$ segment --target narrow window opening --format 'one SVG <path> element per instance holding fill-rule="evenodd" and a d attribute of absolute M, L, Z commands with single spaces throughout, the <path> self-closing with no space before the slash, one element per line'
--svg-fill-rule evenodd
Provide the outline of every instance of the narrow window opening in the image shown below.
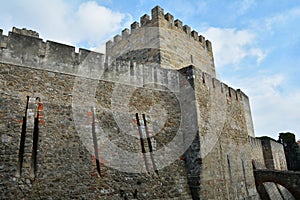
<path fill-rule="evenodd" d="M 161 75 L 162 80 L 165 85 L 169 84 L 168 83 L 168 71 L 162 71 L 160 75 Z"/>
<path fill-rule="evenodd" d="M 150 156 L 150 158 L 152 162 L 152 166 L 156 174 L 158 174 L 158 171 L 156 167 L 153 155 L 153 150 L 150 136 L 148 126 L 147 128 L 147 124 L 145 114 L 142 114 L 145 128 L 146 135 L 149 148 Z"/>
<path fill-rule="evenodd" d="M 40 106 L 37 106 L 35 113 L 34 123 L 33 140 L 32 152 L 31 163 L 31 177 L 34 178 L 37 170 L 37 152 L 38 148 L 39 130 L 39 107 Z M 40 102 L 40 98 L 38 97 L 36 99 L 38 105 L 41 103 Z"/>
<path fill-rule="evenodd" d="M 142 134 L 142 128 L 139 120 L 139 116 L 137 112 L 136 115 L 136 120 L 138 128 L 138 129 L 140 140 L 141 147 L 144 161 L 145 162 L 146 172 L 149 173 L 149 169 L 147 160 L 146 156 L 146 152 L 144 144 L 144 142 Z"/>
<path fill-rule="evenodd" d="M 133 61 L 130 61 L 130 76 L 134 76 L 134 68 Z"/>
<path fill-rule="evenodd" d="M 133 198 L 136 199 L 137 199 L 138 190 L 136 188 L 133 194 Z"/>
<path fill-rule="evenodd" d="M 190 55 L 191 62 L 193 65 L 193 55 Z"/>
<path fill-rule="evenodd" d="M 96 161 L 96 165 L 97 171 L 100 177 L 102 176 L 101 173 L 100 164 L 98 150 L 97 138 L 95 128 L 95 110 L 92 106 L 91 108 L 92 116 L 92 132 L 93 142 L 95 157 Z"/>
<path fill-rule="evenodd" d="M 155 66 L 154 71 L 154 82 L 157 83 L 157 78 L 158 80 L 157 75 L 157 70 Z"/>
<path fill-rule="evenodd" d="M 229 155 L 227 155 L 227 159 L 228 169 L 230 181 L 231 185 L 232 183 L 232 178 L 231 167 L 230 162 Z"/>
<path fill-rule="evenodd" d="M 27 113 L 29 100 L 29 96 L 27 96 L 27 99 L 26 104 L 24 118 L 23 116 L 22 128 L 20 142 L 18 158 L 17 168 L 17 172 L 16 176 L 19 177 L 21 176 L 22 172 L 23 159 L 24 153 L 25 143 L 26 131 L 27 117 Z"/>

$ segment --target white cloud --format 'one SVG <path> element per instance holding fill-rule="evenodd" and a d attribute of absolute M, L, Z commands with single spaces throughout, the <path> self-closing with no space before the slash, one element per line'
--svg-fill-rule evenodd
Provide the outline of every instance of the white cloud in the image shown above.
<path fill-rule="evenodd" d="M 1 5 L 0 12 L 0 23 L 3 28 L 11 29 L 12 26 L 16 26 L 20 28 L 24 27 L 38 31 L 43 39 L 55 40 L 55 41 L 73 45 L 98 46 L 118 31 L 127 21 L 131 19 L 130 15 L 113 11 L 92 1 L 85 2 L 78 5 L 62 0 L 42 1 L 26 0 L 28 1 L 17 0 L 6 4 Z"/>
<path fill-rule="evenodd" d="M 257 58 L 256 60 L 257 64 L 261 64 L 259 63 L 266 57 L 267 53 L 262 51 L 261 49 L 257 48 L 251 48 L 250 51 L 250 55 L 251 55 Z"/>
<path fill-rule="evenodd" d="M 103 53 L 105 54 L 106 48 L 106 44 L 104 43 L 101 44 L 95 47 L 91 47 L 90 50 L 98 52 Z"/>
<path fill-rule="evenodd" d="M 255 132 L 256 136 L 268 135 L 276 139 L 277 139 L 279 132 L 284 132 L 288 131 L 292 132 L 296 134 L 297 138 L 300 138 L 300 123 L 299 125 L 300 117 L 300 90 L 295 90 L 291 91 L 287 94 L 281 91 L 286 91 L 286 86 L 287 78 L 282 74 L 273 74 L 273 75 L 262 73 L 264 74 L 258 74 L 254 77 L 241 79 L 234 79 L 230 80 L 233 84 L 245 88 L 245 92 L 249 95 L 251 104 L 252 116 L 253 117 L 255 130 L 259 130 L 259 132 Z"/>
<path fill-rule="evenodd" d="M 266 29 L 272 33 L 275 31 L 273 30 L 281 27 L 282 29 L 282 25 L 288 25 L 293 24 L 292 21 L 298 21 L 300 17 L 300 7 L 297 7 L 286 11 L 272 16 L 266 19 L 265 18 L 264 24 Z M 296 27 L 298 26 L 294 27 L 292 28 L 298 28 Z"/>
<path fill-rule="evenodd" d="M 76 11 L 76 16 L 74 22 L 75 27 L 74 28 L 78 27 L 78 31 L 80 34 L 78 38 L 79 41 L 86 40 L 92 43 L 101 41 L 102 37 L 106 35 L 114 33 L 120 29 L 122 20 L 124 19 L 126 15 L 121 13 L 115 12 L 105 7 L 99 5 L 95 2 L 88 2 L 80 5 L 77 12 Z"/>
<path fill-rule="evenodd" d="M 239 0 L 241 1 L 236 1 L 229 6 L 232 8 L 230 9 L 235 11 L 236 12 L 232 13 L 233 15 L 240 16 L 246 14 L 249 9 L 256 5 L 256 1 L 254 0 L 241 0 L 243 1 Z"/>
<path fill-rule="evenodd" d="M 243 0 L 241 1 L 237 1 L 235 4 L 235 5 L 237 12 L 238 15 L 242 15 L 246 13 L 250 8 L 256 4 L 255 0 Z"/>
<path fill-rule="evenodd" d="M 70 9 L 68 5 L 61 0 L 45 1 L 38 1 L 30 0 L 26 1 L 18 0 L 8 2 L 1 4 L 0 11 L 0 20 L 1 24 L 5 27 L 11 28 L 11 26 L 29 26 L 29 28 L 42 27 L 48 30 L 53 32 L 55 31 L 60 32 L 64 27 L 61 19 L 64 19 L 66 15 L 68 10 Z"/>
<path fill-rule="evenodd" d="M 240 63 L 243 59 L 249 56 L 255 57 L 258 64 L 261 62 L 266 55 L 262 50 L 254 46 L 254 42 L 256 37 L 256 35 L 248 30 L 238 30 L 231 28 L 223 28 L 210 27 L 201 34 L 205 35 L 212 42 L 216 66 L 221 67 L 231 64 L 236 65 Z"/>

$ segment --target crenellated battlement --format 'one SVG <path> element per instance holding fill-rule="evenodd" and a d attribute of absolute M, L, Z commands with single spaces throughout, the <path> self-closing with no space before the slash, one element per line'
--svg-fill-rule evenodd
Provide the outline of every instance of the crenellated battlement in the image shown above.
<path fill-rule="evenodd" d="M 84 62 L 87 67 L 88 67 L 87 71 L 94 71 L 104 66 L 104 55 L 99 53 L 93 52 L 89 50 L 83 49 L 79 49 L 79 53 L 75 51 L 75 47 L 51 41 L 47 41 L 45 42 L 40 38 L 38 33 L 34 31 L 25 29 L 19 29 L 14 27 L 11 32 L 8 33 L 8 36 L 2 34 L 3 32 L 1 29 L 0 34 L 0 62 L 29 67 L 38 68 L 64 73 L 73 74 L 77 74 L 78 66 Z M 94 65 L 88 65 L 92 63 Z"/>
<path fill-rule="evenodd" d="M 248 136 L 248 140 L 252 147 L 253 146 L 257 146 L 261 148 L 262 144 L 261 145 L 261 140 L 259 138 L 251 137 L 253 136 Z"/>
<path fill-rule="evenodd" d="M 103 72 L 101 79 L 108 81 L 120 81 L 124 84 L 134 84 L 138 86 L 143 87 L 149 83 L 154 83 L 170 89 L 175 92 L 179 92 L 181 85 L 178 70 L 162 68 L 158 63 L 141 63 L 128 60 L 117 60 L 105 66 L 104 61 L 104 56 L 105 55 L 80 48 L 77 53 L 74 46 L 67 45 L 48 40 L 45 42 L 40 38 L 38 33 L 34 31 L 25 29 L 19 29 L 14 27 L 7 35 L 3 35 L 3 30 L 0 30 L 0 62 L 34 68 L 42 69 L 69 74 L 77 74 L 79 66 L 83 63 L 87 67 L 85 75 L 90 74 L 92 78 L 100 78 L 96 76 Z M 197 68 L 199 72 L 197 76 L 201 79 L 203 84 L 207 85 L 210 90 L 219 90 L 228 98 L 234 100 L 240 100 L 244 99 L 248 100 L 248 98 L 243 92 L 234 89 L 221 82 L 212 75 Z M 131 37 L 128 29 L 122 30 L 122 36 L 118 35 L 114 37 L 114 42 L 119 41 L 126 37 Z M 148 24 L 149 16 L 144 15 L 142 22 Z M 174 18 L 170 14 L 166 14 L 166 19 L 170 19 Z M 190 33 L 196 37 L 197 33 L 193 31 Z M 161 18 L 160 14 L 153 18 L 157 19 Z M 172 21 L 171 22 L 178 25 L 178 20 Z M 134 28 L 138 23 L 133 23 Z M 189 29 L 185 25 L 183 29 Z M 192 69 L 197 67 L 191 65 Z M 158 13 L 157 8 L 154 13 Z M 163 13 L 160 9 L 159 13 Z"/>
<path fill-rule="evenodd" d="M 141 17 L 140 18 L 140 22 L 135 21 L 131 24 L 130 29 L 130 30 L 126 28 L 122 31 L 122 35 L 117 35 L 112 38 L 114 39 L 107 42 L 107 46 L 110 48 L 115 45 L 117 45 L 119 41 L 125 40 L 133 33 L 139 29 L 141 28 L 152 27 L 167 28 L 174 31 L 178 31 L 186 34 L 189 38 L 193 39 L 200 44 L 204 48 L 208 51 L 212 52 L 212 46 L 210 41 L 205 39 L 205 37 L 201 35 L 198 35 L 198 32 L 194 30 L 191 31 L 191 28 L 187 25 L 183 25 L 182 20 L 181 22 L 178 18 L 174 20 L 174 16 L 170 13 L 164 14 L 164 9 L 158 6 L 157 6 L 152 9 L 151 13 L 151 17 L 147 14 L 146 14 Z"/>
<path fill-rule="evenodd" d="M 12 29 L 13 34 L 14 33 L 15 33 L 28 36 L 33 37 L 39 38 L 39 33 L 35 31 L 26 29 L 26 28 L 21 29 L 14 27 Z"/>
<path fill-rule="evenodd" d="M 104 61 L 104 55 L 84 49 L 79 48 L 79 52 L 76 52 L 74 46 L 67 45 L 48 40 L 45 42 L 40 38 L 38 33 L 34 31 L 25 29 L 18 29 L 14 27 L 11 32 L 8 33 L 8 36 L 3 35 L 3 30 L 0 30 L 0 62 L 33 68 L 41 69 L 69 74 L 77 74 L 79 66 L 83 63 L 85 67 L 87 67 L 85 75 L 94 78 L 100 78 L 106 81 L 121 82 L 119 83 L 133 85 L 140 87 L 148 87 L 147 84 L 155 84 L 159 86 L 158 89 L 162 86 L 174 92 L 179 92 L 182 83 L 180 81 L 181 77 L 177 71 L 178 70 L 161 68 L 158 64 L 154 63 L 148 64 L 142 64 L 128 60 L 117 60 L 108 65 L 105 66 Z M 243 98 L 248 98 L 239 90 L 235 90 L 222 83 L 211 75 L 198 69 L 201 73 L 199 78 L 202 80 L 203 84 L 207 85 L 211 90 L 219 90 L 228 97 L 234 99 L 239 100 Z M 125 37 L 129 35 L 129 30 L 125 29 L 122 33 L 122 37 Z M 121 39 L 121 36 L 115 36 L 114 40 L 117 41 Z M 103 73 L 103 77 L 95 77 L 101 73 Z M 166 15 L 170 18 L 170 14 Z M 193 65 L 189 67 L 195 68 Z"/>
<path fill-rule="evenodd" d="M 4 184 L 0 184 L 0 194 L 6 198 L 24 199 L 28 196 L 35 198 L 69 198 L 71 189 L 73 199 L 94 198 L 96 193 L 98 198 L 157 199 L 219 199 L 225 196 L 232 200 L 237 197 L 241 199 L 260 198 L 256 192 L 252 169 L 264 167 L 263 144 L 254 135 L 249 99 L 240 89 L 235 89 L 217 79 L 211 43 L 171 14 L 156 6 L 149 15 L 145 14 L 139 20 L 106 43 L 106 55 L 84 49 L 76 50 L 75 46 L 41 39 L 38 32 L 14 27 L 5 35 L 0 28 L 0 90 L 2 106 L 0 110 L 0 158 L 8 163 L 0 167 L 4 177 L 10 177 Z M 275 144 L 269 142 L 271 149 L 279 159 L 279 165 L 284 160 L 284 152 Z M 47 187 L 54 176 L 59 177 L 55 187 Z M 104 178 L 107 185 L 100 183 Z M 95 188 L 102 191 L 94 193 Z"/>
<path fill-rule="evenodd" d="M 162 68 L 155 64 L 149 65 L 141 64 L 129 61 L 116 61 L 106 68 L 103 75 L 100 79 L 107 81 L 121 83 L 119 84 L 132 85 L 138 87 L 142 87 L 154 89 L 167 90 L 171 91 L 175 93 L 179 93 L 183 88 L 188 87 L 194 87 L 196 79 L 201 80 L 202 84 L 206 86 L 210 94 L 214 94 L 219 97 L 223 96 L 224 99 L 227 99 L 227 103 L 238 103 L 242 104 L 245 108 L 249 105 L 249 101 L 248 97 L 244 92 L 239 89 L 235 89 L 231 87 L 212 76 L 198 69 L 196 73 L 194 72 L 195 68 L 194 66 L 185 67 L 179 70 L 169 69 Z M 194 71 L 191 73 L 187 72 L 189 71 Z"/>
<path fill-rule="evenodd" d="M 202 84 L 206 86 L 210 93 L 210 94 L 214 93 L 217 96 L 223 96 L 229 101 L 240 101 L 240 102 L 244 101 L 248 102 L 249 101 L 248 97 L 244 92 L 239 89 L 235 89 L 222 82 L 216 78 L 207 73 L 195 68 L 194 66 L 191 66 L 180 69 L 179 71 L 186 75 L 187 80 L 191 80 L 199 79 Z M 189 73 L 183 72 L 181 71 L 194 71 Z"/>
<path fill-rule="evenodd" d="M 151 18 L 147 13 L 141 17 L 139 22 L 135 21 L 130 25 L 130 29 L 126 28 L 122 30 L 121 34 L 115 35 L 112 40 L 108 41 L 106 44 L 106 54 L 108 63 L 120 58 L 123 59 L 134 60 L 141 63 L 158 63 L 161 67 L 166 68 L 180 69 L 183 66 L 193 65 L 198 68 L 215 77 L 215 68 L 211 42 L 201 35 L 199 35 L 197 31 L 191 29 L 188 25 L 184 25 L 179 19 L 174 19 L 173 15 L 169 13 L 165 14 L 163 9 L 157 5 L 151 12 Z"/>

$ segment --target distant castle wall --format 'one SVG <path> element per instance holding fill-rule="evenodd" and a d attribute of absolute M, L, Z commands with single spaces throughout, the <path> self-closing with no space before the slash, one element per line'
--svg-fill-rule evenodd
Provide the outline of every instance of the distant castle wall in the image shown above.
<path fill-rule="evenodd" d="M 122 35 L 116 35 L 112 41 L 107 42 L 106 47 L 106 53 L 109 63 L 110 60 L 121 59 L 135 60 L 144 63 L 159 63 L 161 67 L 168 68 L 179 69 L 183 66 L 193 65 L 198 68 L 214 77 L 216 76 L 211 42 L 207 40 L 195 31 L 191 31 L 190 27 L 186 25 L 183 26 L 180 20 L 174 20 L 174 17 L 170 13 L 165 14 L 163 9 L 158 6 L 152 9 L 152 13 L 151 20 L 149 15 L 146 14 L 140 18 L 140 22 L 134 22 L 131 26 L 131 30 L 125 28 L 122 32 Z"/>
<path fill-rule="evenodd" d="M 268 169 L 283 170 L 287 170 L 287 168 L 283 145 L 267 138 L 253 138 L 249 136 L 249 140 L 251 145 L 252 153 L 253 164 L 254 168 L 258 169 L 262 169 L 266 168 Z M 270 199 L 277 199 L 278 197 L 282 197 L 285 199 L 294 199 L 291 195 L 287 189 L 280 185 L 272 182 L 267 182 L 262 185 Z"/>
<path fill-rule="evenodd" d="M 104 55 L 102 54 L 83 49 L 79 49 L 79 53 L 75 53 L 75 47 L 50 41 L 44 42 L 39 37 L 38 33 L 30 30 L 22 29 L 18 29 L 14 27 L 12 31 L 13 32 L 9 32 L 8 36 L 2 35 L 2 29 L 0 36 L 0 58 L 1 62 L 47 70 L 54 71 L 62 73 L 71 74 L 77 74 L 79 65 L 83 64 L 86 69 L 86 73 L 89 73 L 92 78 L 94 74 L 99 74 L 104 68 Z"/>
<path fill-rule="evenodd" d="M 268 169 L 283 170 L 287 170 L 287 166 L 286 161 L 283 145 L 280 143 L 274 141 L 267 138 L 255 138 L 251 136 L 249 136 L 249 142 L 251 145 L 251 149 L 254 168 L 258 169 L 262 169 L 266 168 Z"/>
<path fill-rule="evenodd" d="M 266 138 L 255 138 L 251 136 L 248 137 L 248 138 L 251 148 L 253 162 L 254 168 L 259 169 L 263 169 L 265 168 L 279 170 L 287 170 L 287 166 L 286 161 L 284 150 L 282 144 Z"/>
<path fill-rule="evenodd" d="M 253 167 L 255 169 L 264 169 L 266 168 L 263 153 L 263 149 L 262 144 L 260 139 L 250 136 L 248 138 L 250 145 L 251 154 Z"/>
<path fill-rule="evenodd" d="M 264 158 L 266 166 L 268 169 L 285 170 L 287 170 L 286 160 L 284 151 L 283 146 L 283 145 L 277 142 L 273 141 L 269 139 L 261 139 L 262 143 L 263 151 Z"/>

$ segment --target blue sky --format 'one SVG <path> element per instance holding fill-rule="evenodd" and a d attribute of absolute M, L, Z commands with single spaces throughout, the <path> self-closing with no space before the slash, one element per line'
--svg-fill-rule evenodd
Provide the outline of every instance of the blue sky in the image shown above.
<path fill-rule="evenodd" d="M 256 0 L 239 0 L 235 1 L 215 0 L 174 0 L 170 1 L 144 0 L 135 1 L 113 0 L 101 0 L 93 1 L 75 0 L 71 1 L 63 0 L 40 1 L 30 0 L 9 0 L 1 3 L 0 12 L 0 28 L 4 30 L 5 35 L 14 26 L 36 30 L 44 40 L 52 40 L 76 46 L 101 51 L 105 48 L 103 44 L 124 28 L 128 28 L 133 21 L 139 21 L 140 16 L 146 13 L 150 15 L 153 6 L 159 5 L 174 16 L 200 33 L 212 42 L 218 78 L 236 89 L 241 88 L 250 98 L 256 136 L 266 135 L 278 139 L 278 133 L 289 131 L 296 134 L 296 138 L 300 140 L 300 82 L 298 77 L 300 73 L 300 2 L 296 0 Z"/>

